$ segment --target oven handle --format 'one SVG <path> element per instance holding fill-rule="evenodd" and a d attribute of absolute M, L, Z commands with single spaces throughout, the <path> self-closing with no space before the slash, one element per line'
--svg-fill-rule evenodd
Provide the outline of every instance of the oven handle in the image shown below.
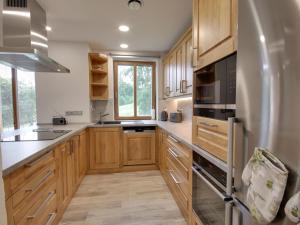
<path fill-rule="evenodd" d="M 221 193 L 209 180 L 207 180 L 193 165 L 192 169 L 195 174 L 200 178 L 215 192 L 224 202 L 228 202 L 232 201 L 232 198 L 226 195 Z"/>

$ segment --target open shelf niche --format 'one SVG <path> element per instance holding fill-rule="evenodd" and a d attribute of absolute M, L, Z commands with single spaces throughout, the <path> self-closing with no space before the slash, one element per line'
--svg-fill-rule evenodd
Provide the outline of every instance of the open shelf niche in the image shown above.
<path fill-rule="evenodd" d="M 89 53 L 90 77 L 90 96 L 91 100 L 108 100 L 108 59 L 107 55 L 96 53 Z"/>

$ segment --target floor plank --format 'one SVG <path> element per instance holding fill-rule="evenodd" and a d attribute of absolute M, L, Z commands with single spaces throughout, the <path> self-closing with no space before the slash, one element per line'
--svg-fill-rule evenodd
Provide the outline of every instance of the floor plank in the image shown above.
<path fill-rule="evenodd" d="M 187 225 L 180 212 L 159 171 L 143 171 L 139 172 L 120 173 L 101 175 L 89 175 L 85 177 L 76 194 L 72 200 L 59 225 Z"/>

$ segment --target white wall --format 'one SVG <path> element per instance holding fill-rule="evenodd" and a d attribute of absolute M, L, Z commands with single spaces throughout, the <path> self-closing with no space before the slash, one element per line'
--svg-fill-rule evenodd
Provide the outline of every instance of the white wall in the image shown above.
<path fill-rule="evenodd" d="M 53 41 L 49 43 L 49 56 L 58 62 L 71 70 L 71 74 L 40 73 L 36 74 L 37 111 L 37 119 L 38 123 L 52 123 L 52 117 L 60 114 L 64 116 L 66 111 L 83 111 L 83 116 L 75 116 L 67 117 L 68 121 L 73 123 L 88 122 L 92 121 L 91 120 L 89 90 L 89 75 L 88 54 L 90 50 L 88 43 L 66 42 L 59 42 Z"/>

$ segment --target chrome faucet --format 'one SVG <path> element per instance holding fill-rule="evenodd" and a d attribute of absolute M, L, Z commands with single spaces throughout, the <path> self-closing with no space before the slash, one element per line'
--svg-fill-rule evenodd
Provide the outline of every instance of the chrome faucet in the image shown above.
<path fill-rule="evenodd" d="M 104 117 L 109 116 L 107 115 L 111 115 L 107 113 L 108 114 L 104 114 L 100 112 L 99 115 L 100 115 L 99 122 L 97 123 L 102 124 L 103 124 L 103 121 L 102 121 Z"/>

